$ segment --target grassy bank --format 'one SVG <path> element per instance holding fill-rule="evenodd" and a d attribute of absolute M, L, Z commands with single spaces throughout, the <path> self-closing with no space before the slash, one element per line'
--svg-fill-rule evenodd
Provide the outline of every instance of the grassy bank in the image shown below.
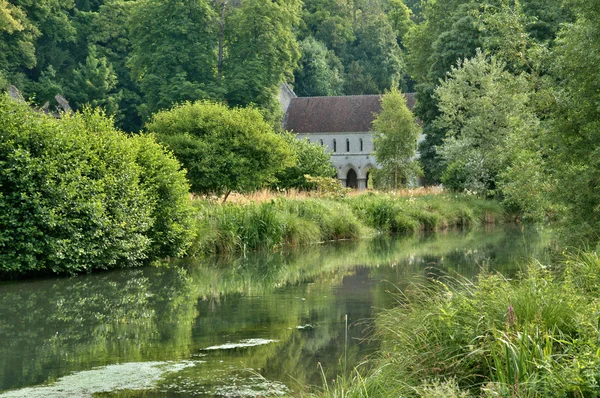
<path fill-rule="evenodd" d="M 514 281 L 500 275 L 482 272 L 477 282 L 453 278 L 431 281 L 427 286 L 420 286 L 399 298 L 400 306 L 379 315 L 377 319 L 377 337 L 383 342 L 378 357 L 369 362 L 370 371 L 359 369 L 352 375 L 340 379 L 334 388 L 326 388 L 324 395 L 338 397 L 479 397 L 596 397 L 600 395 L 600 335 L 598 314 L 600 309 L 600 259 L 596 253 L 583 253 L 570 257 L 560 267 L 552 268 L 534 262 Z"/>
<path fill-rule="evenodd" d="M 419 231 L 439 230 L 454 227 L 464 227 L 500 221 L 505 217 L 500 203 L 463 195 L 429 195 L 409 197 L 369 193 L 340 199 L 312 198 L 278 198 L 260 202 L 232 203 L 219 204 L 213 201 L 195 201 L 197 216 L 197 237 L 191 253 L 236 253 L 263 249 L 271 250 L 286 246 L 295 246 L 334 240 L 351 239 L 382 233 L 387 234 L 413 234 Z"/>

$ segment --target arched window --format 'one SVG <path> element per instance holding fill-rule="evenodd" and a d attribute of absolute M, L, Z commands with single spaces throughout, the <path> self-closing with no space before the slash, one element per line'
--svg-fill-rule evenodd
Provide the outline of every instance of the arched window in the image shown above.
<path fill-rule="evenodd" d="M 360 142 L 360 152 L 363 152 L 363 139 L 361 138 L 359 142 Z"/>
<path fill-rule="evenodd" d="M 346 139 L 346 152 L 350 152 L 350 143 L 349 139 Z"/>
<path fill-rule="evenodd" d="M 333 152 L 336 152 L 337 150 L 337 146 L 335 138 L 333 141 Z"/>
<path fill-rule="evenodd" d="M 324 144 L 323 139 L 320 139 L 319 141 L 321 146 L 325 145 Z"/>

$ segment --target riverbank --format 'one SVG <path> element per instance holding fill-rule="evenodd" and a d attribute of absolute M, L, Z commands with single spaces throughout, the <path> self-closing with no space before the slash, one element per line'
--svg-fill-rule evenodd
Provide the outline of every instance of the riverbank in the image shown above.
<path fill-rule="evenodd" d="M 347 367 L 352 369 L 376 348 L 366 341 L 376 309 L 391 308 L 396 302 L 388 290 L 404 290 L 416 283 L 424 282 L 433 270 L 473 277 L 483 262 L 506 275 L 514 275 L 519 267 L 516 260 L 531 256 L 542 257 L 551 234 L 537 228 L 508 226 L 454 230 L 396 238 L 383 235 L 377 238 L 313 245 L 279 252 L 259 251 L 240 256 L 210 256 L 172 261 L 165 266 L 121 269 L 69 278 L 51 278 L 0 283 L 0 357 L 0 396 L 122 396 L 133 397 L 190 395 L 271 397 L 282 391 L 286 397 L 308 393 L 308 386 L 320 385 L 319 361 L 330 383 L 340 372 L 339 359 L 347 355 Z M 344 314 L 348 316 L 347 336 Z"/>
<path fill-rule="evenodd" d="M 410 290 L 398 298 L 399 306 L 379 314 L 376 320 L 376 338 L 382 342 L 380 352 L 352 375 L 338 378 L 335 388 L 326 386 L 321 396 L 336 397 L 471 397 L 598 396 L 600 376 L 599 324 L 598 319 L 600 296 L 600 259 L 595 252 L 583 252 L 567 257 L 562 264 L 552 267 L 534 261 L 513 281 L 499 274 L 482 271 L 477 281 L 450 277 L 434 280 Z"/>
<path fill-rule="evenodd" d="M 505 220 L 505 213 L 500 203 L 465 195 L 448 194 L 426 195 L 414 197 L 380 193 L 367 193 L 361 195 L 335 199 L 331 198 L 292 198 L 278 197 L 269 201 L 221 204 L 214 201 L 194 200 L 197 217 L 197 237 L 189 253 L 193 255 L 213 253 L 218 254 L 229 254 L 260 250 L 278 250 L 287 246 L 297 246 L 337 240 L 354 239 L 381 234 L 412 234 L 422 231 L 433 231 L 501 222 Z"/>

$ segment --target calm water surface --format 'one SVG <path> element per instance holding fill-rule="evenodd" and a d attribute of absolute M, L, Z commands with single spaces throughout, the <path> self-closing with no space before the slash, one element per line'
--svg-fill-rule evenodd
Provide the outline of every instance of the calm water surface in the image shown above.
<path fill-rule="evenodd" d="M 377 342 L 368 339 L 372 316 L 395 303 L 394 292 L 445 274 L 474 277 L 482 265 L 508 274 L 515 274 L 531 257 L 544 258 L 549 242 L 547 233 L 513 227 L 438 234 L 420 237 L 351 242 L 304 248 L 288 253 L 254 254 L 238 259 L 188 260 L 169 263 L 167 267 L 123 270 L 78 277 L 0 284 L 0 397 L 137 397 L 194 396 L 243 397 L 293 395 L 322 386 L 321 366 L 329 384 L 346 367 L 350 369 L 376 350 Z"/>

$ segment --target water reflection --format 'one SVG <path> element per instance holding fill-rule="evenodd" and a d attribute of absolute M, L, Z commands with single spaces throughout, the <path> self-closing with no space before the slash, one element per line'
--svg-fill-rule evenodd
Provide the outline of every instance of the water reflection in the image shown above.
<path fill-rule="evenodd" d="M 60 396 L 65 389 L 65 376 L 91 372 L 76 380 L 87 380 L 117 364 L 129 365 L 121 380 L 114 371 L 104 387 L 94 384 L 94 388 L 86 390 L 84 381 L 77 395 L 128 396 L 184 396 L 201 393 L 211 396 L 247 396 L 288 394 L 322 382 L 316 363 L 321 362 L 329 380 L 340 370 L 340 358 L 348 357 L 348 368 L 374 350 L 376 345 L 362 342 L 375 310 L 392 306 L 394 298 L 388 290 L 403 289 L 409 284 L 443 273 L 457 273 L 472 278 L 483 265 L 509 274 L 518 271 L 528 257 L 540 257 L 548 241 L 538 231 L 508 228 L 488 231 L 455 232 L 403 239 L 381 239 L 310 247 L 284 253 L 254 254 L 238 259 L 188 260 L 169 263 L 167 267 L 123 270 L 81 277 L 2 284 L 0 289 L 0 391 L 14 389 L 9 396 L 32 396 L 32 390 L 17 390 L 42 384 L 51 385 L 54 389 L 33 390 L 35 396 Z M 162 371 L 148 386 L 145 370 L 150 364 L 186 364 L 180 367 L 158 366 Z M 348 336 L 344 333 L 346 313 L 349 318 Z"/>

